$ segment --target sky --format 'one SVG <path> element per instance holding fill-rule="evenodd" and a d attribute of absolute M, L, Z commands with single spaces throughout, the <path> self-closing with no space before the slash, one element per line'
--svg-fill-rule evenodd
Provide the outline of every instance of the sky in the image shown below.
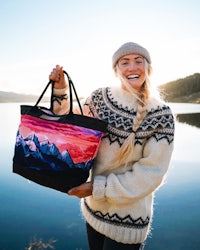
<path fill-rule="evenodd" d="M 132 41 L 140 44 L 149 50 L 152 60 L 153 74 L 151 78 L 152 84 L 159 85 L 200 72 L 200 0 L 170 0 L 166 1 L 154 0 L 143 0 L 139 1 L 129 0 L 56 0 L 0 0 L 0 91 L 9 91 L 30 94 L 40 94 L 47 83 L 49 74 L 56 64 L 63 66 L 73 80 L 79 95 L 86 95 L 96 88 L 103 86 L 110 86 L 119 84 L 113 72 L 111 64 L 113 54 L 123 43 Z"/>

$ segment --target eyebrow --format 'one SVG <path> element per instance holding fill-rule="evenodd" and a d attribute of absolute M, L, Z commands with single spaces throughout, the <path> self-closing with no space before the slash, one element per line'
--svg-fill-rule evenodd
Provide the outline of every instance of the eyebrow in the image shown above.
<path fill-rule="evenodd" d="M 127 61 L 131 59 L 124 57 L 123 57 L 118 61 L 125 60 Z M 141 56 L 138 56 L 134 58 L 135 60 L 140 58 L 143 59 L 145 59 Z"/>
<path fill-rule="evenodd" d="M 136 59 L 140 58 L 143 59 L 145 59 L 141 56 L 139 56 L 134 59 Z"/>

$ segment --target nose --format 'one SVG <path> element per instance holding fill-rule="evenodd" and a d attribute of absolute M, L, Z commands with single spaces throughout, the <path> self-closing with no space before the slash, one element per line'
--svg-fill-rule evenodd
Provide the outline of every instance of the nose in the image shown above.
<path fill-rule="evenodd" d="M 138 69 L 137 68 L 137 67 L 136 63 L 132 62 L 130 64 L 129 62 L 128 69 L 130 71 Z"/>

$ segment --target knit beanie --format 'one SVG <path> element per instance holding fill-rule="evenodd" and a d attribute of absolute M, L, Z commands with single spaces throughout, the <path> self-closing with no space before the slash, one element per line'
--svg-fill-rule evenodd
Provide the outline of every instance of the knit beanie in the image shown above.
<path fill-rule="evenodd" d="M 113 54 L 112 61 L 112 67 L 114 68 L 116 65 L 119 59 L 124 56 L 130 54 L 138 54 L 144 57 L 147 61 L 147 62 L 151 64 L 151 58 L 149 53 L 145 48 L 140 45 L 136 43 L 130 42 L 124 44 Z"/>

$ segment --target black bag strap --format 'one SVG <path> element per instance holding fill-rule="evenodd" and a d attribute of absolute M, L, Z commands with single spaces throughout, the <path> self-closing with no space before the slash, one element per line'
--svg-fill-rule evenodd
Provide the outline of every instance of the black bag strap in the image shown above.
<path fill-rule="evenodd" d="M 63 71 L 64 73 L 67 77 L 68 78 L 69 90 L 70 107 L 69 114 L 72 114 L 73 112 L 73 92 L 75 95 L 75 97 L 79 107 L 81 113 L 83 116 L 83 111 L 79 100 L 77 92 L 73 83 L 70 76 L 69 75 L 66 71 Z M 45 88 L 41 94 L 36 102 L 35 106 L 39 106 L 38 105 L 42 99 L 45 93 L 50 85 L 52 86 L 51 97 L 51 104 L 50 108 L 52 111 L 53 107 L 53 95 L 54 81 L 50 80 L 47 84 Z"/>
<path fill-rule="evenodd" d="M 73 83 L 71 79 L 71 78 L 66 71 L 63 71 L 66 76 L 67 76 L 69 85 L 70 102 L 70 109 L 69 113 L 73 113 L 73 92 L 74 92 L 76 100 L 78 104 L 81 114 L 83 115 L 83 111 L 79 100 L 77 92 Z"/>

